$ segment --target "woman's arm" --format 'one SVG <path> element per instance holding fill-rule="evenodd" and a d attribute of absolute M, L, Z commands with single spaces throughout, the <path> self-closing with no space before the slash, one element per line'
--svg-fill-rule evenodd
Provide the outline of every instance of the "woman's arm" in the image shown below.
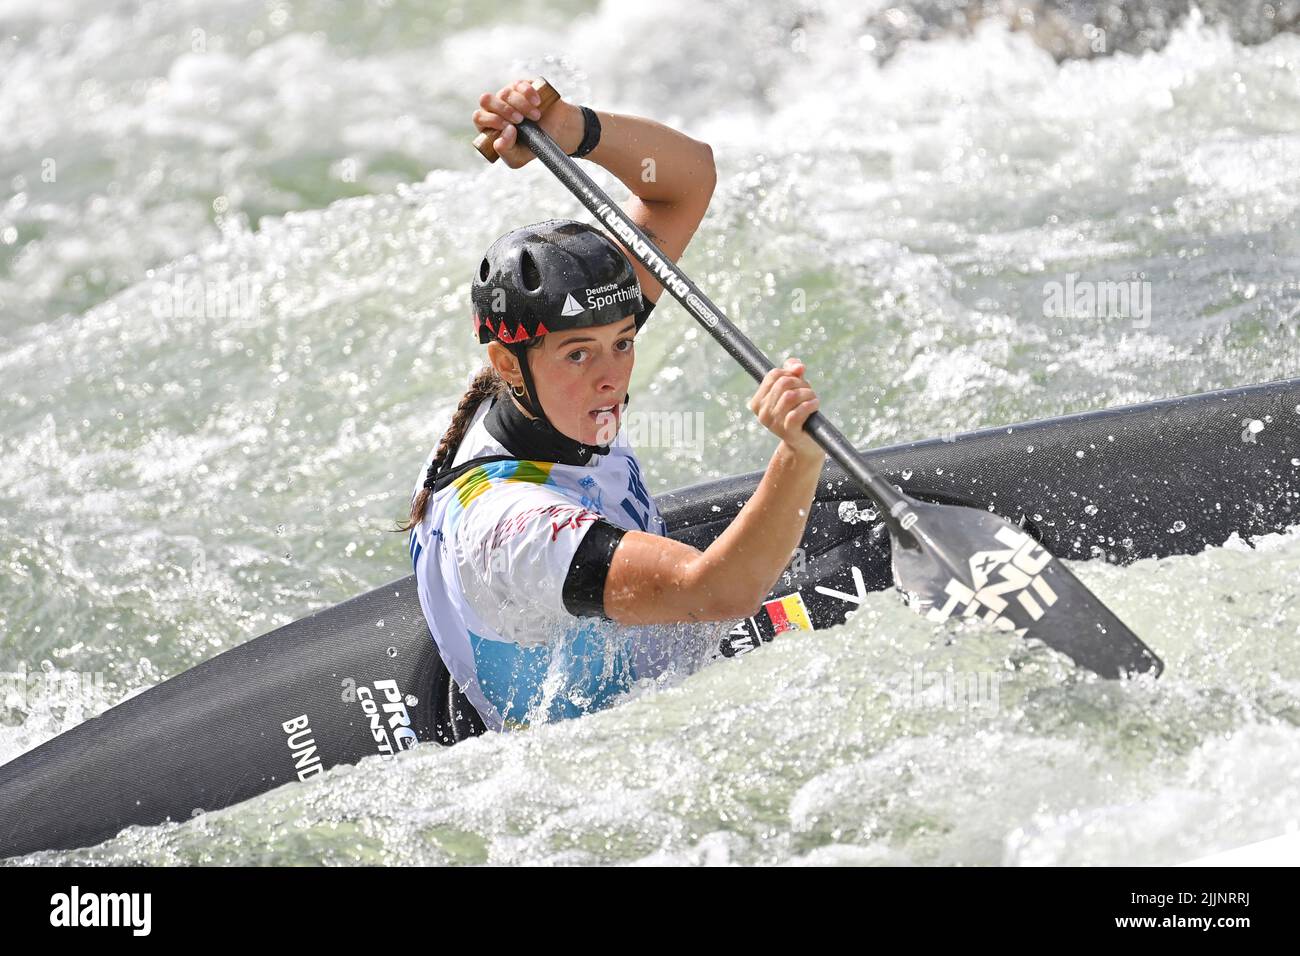
<path fill-rule="evenodd" d="M 628 217 L 645 231 L 672 261 L 678 258 L 690 242 L 709 205 L 717 177 L 710 146 L 650 119 L 596 110 L 602 130 L 598 146 L 584 158 L 605 167 L 634 194 L 622 206 Z M 560 100 L 542 118 L 538 107 L 540 98 L 527 80 L 519 80 L 495 94 L 485 93 L 473 118 L 478 130 L 500 130 L 493 148 L 514 169 L 535 158 L 530 150 L 518 144 L 515 126 L 525 116 L 537 121 L 567 155 L 575 151 L 583 140 L 584 118 L 579 106 Z M 634 257 L 629 256 L 648 301 L 657 301 L 663 288 Z"/>
<path fill-rule="evenodd" d="M 748 405 L 766 427 L 782 438 L 755 493 L 725 530 L 704 552 L 661 536 L 635 532 L 624 535 L 611 561 L 604 592 L 604 613 L 621 624 L 645 624 L 723 620 L 752 616 L 775 584 L 801 540 L 826 455 L 802 426 L 819 404 L 803 377 L 804 366 L 796 359 L 788 359 L 785 365 L 769 372 Z"/>
<path fill-rule="evenodd" d="M 738 619 L 754 615 L 788 564 L 801 538 L 824 462 L 813 459 L 797 459 L 783 445 L 777 449 L 755 493 L 732 522 L 704 552 L 666 537 L 633 531 L 625 535 L 613 557 L 605 587 L 605 615 L 627 625 Z"/>

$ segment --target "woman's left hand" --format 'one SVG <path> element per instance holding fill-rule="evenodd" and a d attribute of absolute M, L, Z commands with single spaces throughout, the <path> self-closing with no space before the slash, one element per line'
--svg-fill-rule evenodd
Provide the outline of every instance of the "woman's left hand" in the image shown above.
<path fill-rule="evenodd" d="M 530 149 L 518 143 L 516 124 L 527 118 L 535 121 L 557 142 L 561 142 L 561 131 L 567 128 L 573 111 L 577 108 L 561 100 L 554 103 L 543 116 L 540 110 L 540 97 L 529 80 L 520 79 L 504 87 L 496 93 L 486 92 L 479 99 L 480 108 L 473 113 L 473 122 L 480 132 L 499 131 L 500 135 L 494 141 L 493 148 L 512 170 L 519 168 L 536 158 Z"/>

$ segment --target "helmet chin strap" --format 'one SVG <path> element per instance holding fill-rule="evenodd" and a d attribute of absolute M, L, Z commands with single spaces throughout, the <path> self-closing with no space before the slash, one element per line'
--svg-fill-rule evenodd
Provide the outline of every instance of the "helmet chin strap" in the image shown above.
<path fill-rule="evenodd" d="M 542 409 L 532 376 L 527 356 L 527 346 L 511 346 L 511 350 L 517 358 L 523 380 L 524 396 L 515 396 L 530 414 L 540 421 L 553 428 L 549 420 Z"/>

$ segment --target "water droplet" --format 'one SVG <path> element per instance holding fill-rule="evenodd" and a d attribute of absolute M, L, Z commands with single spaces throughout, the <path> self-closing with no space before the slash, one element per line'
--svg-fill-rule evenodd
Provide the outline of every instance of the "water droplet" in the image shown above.
<path fill-rule="evenodd" d="M 1085 513 L 1089 515 L 1097 515 L 1099 508 L 1094 504 L 1088 504 L 1084 509 Z"/>
<path fill-rule="evenodd" d="M 391 646 L 386 649 L 387 656 L 391 658 L 395 658 L 398 653 L 396 647 Z"/>
<path fill-rule="evenodd" d="M 1187 525 L 1184 521 L 1180 520 L 1174 522 L 1174 523 L 1170 530 L 1170 533 L 1178 533 L 1186 530 Z"/>

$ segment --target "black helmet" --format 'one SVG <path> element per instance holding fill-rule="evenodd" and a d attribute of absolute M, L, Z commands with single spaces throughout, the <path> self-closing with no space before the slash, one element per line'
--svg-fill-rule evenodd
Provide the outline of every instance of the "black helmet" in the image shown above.
<path fill-rule="evenodd" d="M 618 322 L 631 314 L 638 314 L 638 329 L 643 302 L 639 282 L 626 256 L 604 232 L 592 226 L 570 220 L 552 220 L 516 229 L 492 243 L 480 264 L 471 289 L 475 328 L 481 345 L 496 340 L 508 345 L 525 342 L 539 335 Z"/>
<path fill-rule="evenodd" d="M 514 230 L 493 242 L 482 259 L 471 287 L 474 323 L 480 344 L 498 341 L 510 348 L 519 359 L 525 392 L 520 401 L 537 418 L 549 425 L 536 391 L 525 352 L 527 345 L 544 334 L 616 323 L 634 313 L 638 331 L 646 319 L 640 285 L 630 263 L 618 246 L 600 229 L 573 220 L 550 220 Z"/>

